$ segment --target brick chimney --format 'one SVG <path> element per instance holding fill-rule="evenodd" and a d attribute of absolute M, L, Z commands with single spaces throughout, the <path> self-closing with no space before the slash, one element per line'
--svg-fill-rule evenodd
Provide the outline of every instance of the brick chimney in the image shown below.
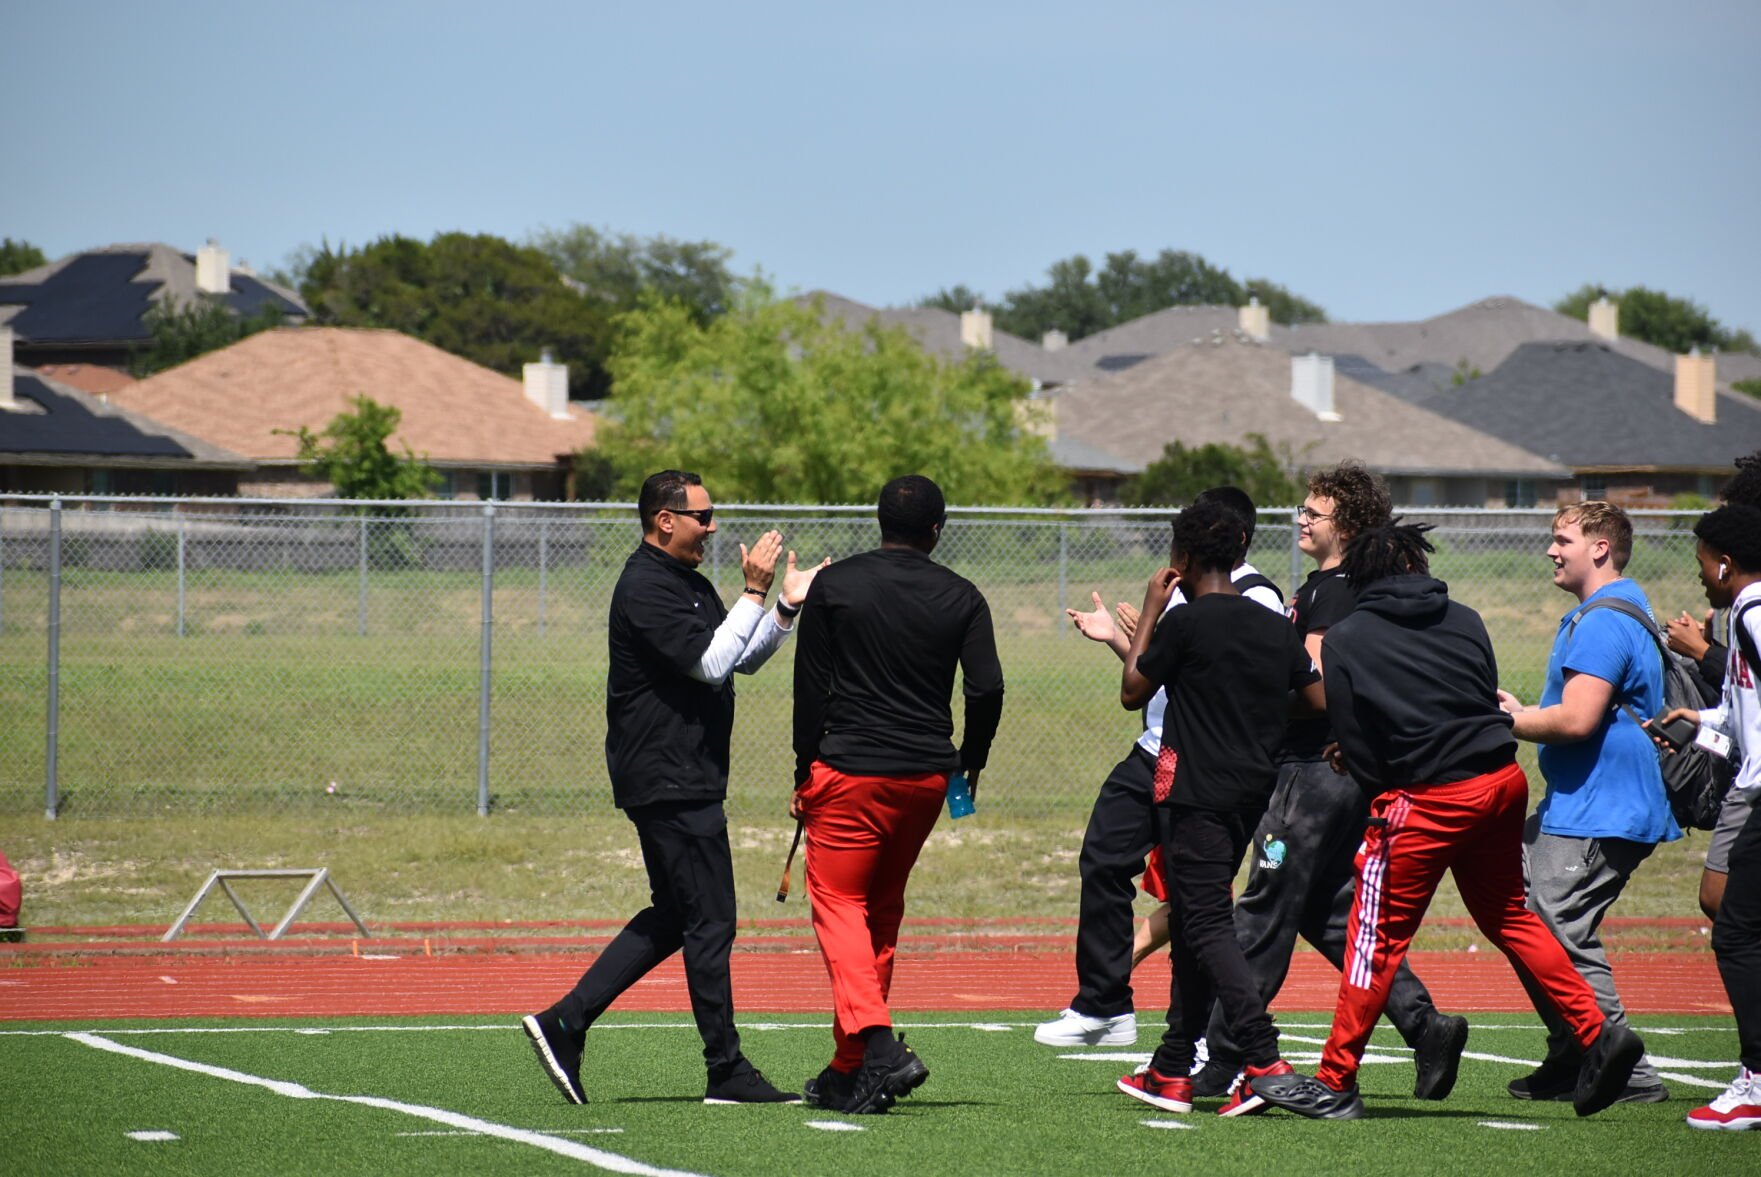
<path fill-rule="evenodd" d="M 1068 338 L 1065 332 L 1056 328 L 1046 331 L 1042 338 L 1042 349 L 1049 352 L 1063 350 L 1068 344 Z"/>
<path fill-rule="evenodd" d="M 1588 326 L 1590 331 L 1598 337 L 1611 341 L 1619 339 L 1619 305 L 1609 300 L 1606 296 L 1601 296 L 1588 309 Z"/>
<path fill-rule="evenodd" d="M 1251 296 L 1248 304 L 1238 308 L 1238 324 L 1240 332 L 1257 341 L 1264 342 L 1270 339 L 1269 322 L 1269 309 L 1259 303 L 1257 296 Z"/>
<path fill-rule="evenodd" d="M 960 321 L 961 341 L 966 347 L 981 350 L 993 350 L 993 323 L 991 314 L 981 308 L 976 307 L 971 310 L 962 313 Z"/>
<path fill-rule="evenodd" d="M 230 293 L 230 264 L 228 252 L 220 246 L 213 237 L 196 254 L 196 286 L 201 293 L 222 295 Z"/>
<path fill-rule="evenodd" d="M 1334 357 L 1312 353 L 1292 356 L 1291 396 L 1323 422 L 1337 422 L 1343 419 L 1334 409 Z"/>
<path fill-rule="evenodd" d="M 15 373 L 13 352 L 14 336 L 12 328 L 8 325 L 0 325 L 0 410 L 12 410 L 18 407 L 14 392 L 14 377 Z"/>
<path fill-rule="evenodd" d="M 1714 356 L 1703 355 L 1696 346 L 1689 354 L 1675 356 L 1674 406 L 1703 424 L 1716 424 L 1716 365 Z"/>
<path fill-rule="evenodd" d="M 538 362 L 523 364 L 523 384 L 526 397 L 547 413 L 552 419 L 569 419 L 568 404 L 568 365 L 554 363 L 549 349 L 544 349 Z"/>

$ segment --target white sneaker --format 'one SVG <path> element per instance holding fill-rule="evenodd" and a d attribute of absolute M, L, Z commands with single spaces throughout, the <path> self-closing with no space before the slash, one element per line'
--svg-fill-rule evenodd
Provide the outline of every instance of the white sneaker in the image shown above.
<path fill-rule="evenodd" d="M 1092 1017 L 1083 1015 L 1072 1009 L 1065 1009 L 1056 1019 L 1043 1023 L 1036 1028 L 1034 1038 L 1038 1043 L 1056 1046 L 1103 1046 L 1136 1044 L 1137 1032 L 1135 1014 L 1130 1012 L 1110 1017 Z"/>
<path fill-rule="evenodd" d="M 1742 1130 L 1761 1127 L 1761 1077 L 1745 1068 L 1741 1070 L 1725 1092 L 1708 1105 L 1691 1111 L 1686 1118 L 1689 1127 L 1700 1129 Z"/>
<path fill-rule="evenodd" d="M 1201 1037 L 1194 1042 L 1194 1060 L 1189 1072 L 1189 1077 L 1197 1076 L 1208 1063 L 1210 1056 L 1206 1039 Z"/>

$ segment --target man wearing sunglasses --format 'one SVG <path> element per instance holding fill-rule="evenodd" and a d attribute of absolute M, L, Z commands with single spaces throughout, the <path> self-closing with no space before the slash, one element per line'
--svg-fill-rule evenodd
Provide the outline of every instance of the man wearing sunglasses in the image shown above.
<path fill-rule="evenodd" d="M 739 544 L 745 591 L 731 609 L 724 607 L 713 584 L 697 570 L 716 526 L 710 497 L 696 474 L 668 469 L 646 479 L 638 500 L 643 539 L 625 563 L 610 604 L 606 755 L 615 803 L 635 824 L 653 899 L 605 948 L 567 996 L 522 1023 L 548 1076 L 570 1103 L 586 1103 L 580 1069 L 586 1031 L 620 994 L 682 948 L 688 989 L 708 1068 L 705 1104 L 790 1102 L 798 1097 L 780 1092 L 745 1058 L 734 1022 L 729 966 L 737 913 L 725 809 L 734 704 L 732 673 L 753 673 L 768 660 L 790 632 L 818 568 L 800 570 L 790 551 L 776 608 L 764 608 L 783 546 L 778 531 L 765 532 L 751 549 Z"/>

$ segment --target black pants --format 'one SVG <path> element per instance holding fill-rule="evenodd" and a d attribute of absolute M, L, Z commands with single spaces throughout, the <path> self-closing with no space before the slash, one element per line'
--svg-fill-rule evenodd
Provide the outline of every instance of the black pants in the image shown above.
<path fill-rule="evenodd" d="M 1347 922 L 1355 890 L 1355 858 L 1368 818 L 1368 799 L 1350 776 L 1335 774 L 1323 761 L 1283 763 L 1268 808 L 1252 837 L 1250 877 L 1235 907 L 1235 935 L 1266 1004 L 1274 1000 L 1286 978 L 1298 934 L 1338 968 L 1343 968 Z M 1436 1009 L 1427 990 L 1403 960 L 1392 984 L 1385 1013 L 1409 1046 L 1415 1046 Z M 1213 1015 L 1206 1037 L 1213 1058 L 1252 1061 L 1230 1032 L 1219 1010 Z"/>
<path fill-rule="evenodd" d="M 1203 1033 L 1214 1001 L 1233 1041 L 1240 1043 L 1246 1063 L 1265 1066 L 1278 1058 L 1277 1033 L 1235 935 L 1232 917 L 1231 885 L 1249 840 L 1252 816 L 1172 806 L 1155 810 L 1164 848 L 1169 893 L 1172 967 L 1167 1030 L 1151 1064 L 1163 1075 L 1184 1076 L 1191 1070 L 1194 1054 L 1193 1040 Z"/>
<path fill-rule="evenodd" d="M 1152 796 L 1155 759 L 1136 745 L 1107 778 L 1096 797 L 1084 837 L 1079 863 L 1081 886 L 1076 949 L 1078 993 L 1069 1005 L 1080 1013 L 1094 1017 L 1110 1017 L 1134 1010 L 1130 980 L 1133 937 L 1133 902 L 1146 857 L 1156 844 Z"/>
<path fill-rule="evenodd" d="M 553 1007 L 570 1030 L 587 1028 L 628 988 L 682 947 L 689 995 L 712 1080 L 725 1077 L 742 1055 L 735 1023 L 728 963 L 736 927 L 735 893 L 726 818 L 721 801 L 663 803 L 631 808 L 625 811 L 636 827 L 651 889 L 651 905 L 636 915 L 601 953 L 567 996 Z"/>
<path fill-rule="evenodd" d="M 1736 1021 L 1741 1064 L 1753 1072 L 1761 1072 L 1761 806 L 1757 806 L 1735 839 L 1730 852 L 1730 868 L 1724 895 L 1714 923 L 1710 941 Z"/>

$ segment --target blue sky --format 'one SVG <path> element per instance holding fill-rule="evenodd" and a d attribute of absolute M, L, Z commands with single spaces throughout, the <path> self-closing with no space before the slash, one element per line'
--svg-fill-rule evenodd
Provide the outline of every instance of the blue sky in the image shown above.
<path fill-rule="evenodd" d="M 620 231 L 720 241 L 785 288 L 826 288 L 875 304 L 899 303 L 961 281 L 995 298 L 1077 251 L 1193 249 L 1239 276 L 1268 276 L 1321 303 L 1335 319 L 1415 319 L 1494 293 L 1546 303 L 1585 281 L 1650 285 L 1703 302 L 1727 325 L 1761 329 L 1761 2 L 1402 3 L 766 4 L 459 3 L 13 2 L 0 11 L 0 158 L 5 159 L 0 234 L 28 239 L 53 255 L 110 242 L 160 240 L 192 250 L 210 236 L 262 269 L 302 244 L 459 229 L 513 236 L 579 221 Z"/>

